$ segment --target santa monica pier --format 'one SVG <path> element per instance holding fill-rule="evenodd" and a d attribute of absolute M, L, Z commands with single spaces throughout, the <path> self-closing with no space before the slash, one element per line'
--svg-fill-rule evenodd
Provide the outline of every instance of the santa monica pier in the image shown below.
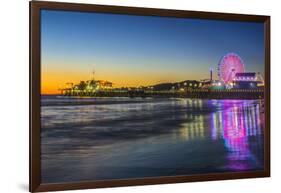
<path fill-rule="evenodd" d="M 214 72 L 213 68 L 209 68 L 209 77 L 202 80 L 185 80 L 173 83 L 164 83 L 147 86 L 131 87 L 123 87 L 117 88 L 113 87 L 113 83 L 105 80 L 95 80 L 94 77 L 90 80 L 86 81 L 82 81 L 78 84 L 68 83 L 65 88 L 60 89 L 62 95 L 69 96 L 73 96 L 106 97 L 173 97 L 196 98 L 221 99 L 262 99 L 264 96 L 264 80 L 260 72 L 247 72 L 245 69 L 245 65 L 240 56 L 234 53 L 228 53 L 221 58 L 217 66 L 217 75 L 218 79 L 214 79 Z"/>

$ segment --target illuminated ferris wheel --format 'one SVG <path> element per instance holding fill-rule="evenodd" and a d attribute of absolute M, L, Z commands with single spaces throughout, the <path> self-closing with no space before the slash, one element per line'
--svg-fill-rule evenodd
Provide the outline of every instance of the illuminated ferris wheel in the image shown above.
<path fill-rule="evenodd" d="M 244 63 L 243 61 L 237 54 L 233 53 L 229 53 L 224 56 L 223 56 L 219 62 L 218 67 L 218 74 L 220 81 L 221 81 L 226 84 L 231 83 L 235 77 L 235 74 L 238 73 L 242 73 L 245 71 L 244 67 Z"/>

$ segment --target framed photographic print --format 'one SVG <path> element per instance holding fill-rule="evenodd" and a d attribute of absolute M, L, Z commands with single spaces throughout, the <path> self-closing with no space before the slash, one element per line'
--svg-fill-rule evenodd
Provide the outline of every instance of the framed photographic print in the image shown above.
<path fill-rule="evenodd" d="M 270 16 L 217 13 L 98 5 L 30 1 L 30 192 L 109 187 L 216 180 L 264 177 L 270 177 Z"/>

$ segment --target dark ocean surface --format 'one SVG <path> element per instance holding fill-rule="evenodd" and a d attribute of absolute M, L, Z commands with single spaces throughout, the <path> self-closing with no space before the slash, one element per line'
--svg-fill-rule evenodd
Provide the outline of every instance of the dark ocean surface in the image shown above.
<path fill-rule="evenodd" d="M 263 100 L 214 100 L 162 98 L 76 98 L 53 96 L 42 96 L 41 101 L 41 155 L 42 183 L 56 183 L 116 179 L 152 177 L 227 172 L 234 172 L 254 170 L 262 170 L 264 151 L 263 147 L 264 119 Z"/>

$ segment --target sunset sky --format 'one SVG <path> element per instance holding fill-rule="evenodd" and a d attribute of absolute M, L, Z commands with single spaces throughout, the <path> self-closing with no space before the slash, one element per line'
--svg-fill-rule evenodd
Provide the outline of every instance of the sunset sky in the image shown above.
<path fill-rule="evenodd" d="M 191 79 L 204 79 L 209 77 L 208 70 L 212 67 L 217 75 L 217 65 L 221 57 L 229 52 L 236 52 L 245 62 L 246 71 L 252 71 L 264 73 L 264 37 L 263 23 L 234 22 L 192 19 L 173 18 L 150 16 L 132 16 L 128 15 L 74 12 L 64 11 L 42 10 L 41 15 L 41 94 L 53 94 L 58 93 L 58 89 L 64 87 L 67 82 L 77 83 L 82 80 L 88 80 L 92 78 L 92 71 L 95 70 L 95 79 L 107 80 L 114 83 L 114 87 L 127 86 L 143 86 L 166 82 L 173 82 Z"/>

